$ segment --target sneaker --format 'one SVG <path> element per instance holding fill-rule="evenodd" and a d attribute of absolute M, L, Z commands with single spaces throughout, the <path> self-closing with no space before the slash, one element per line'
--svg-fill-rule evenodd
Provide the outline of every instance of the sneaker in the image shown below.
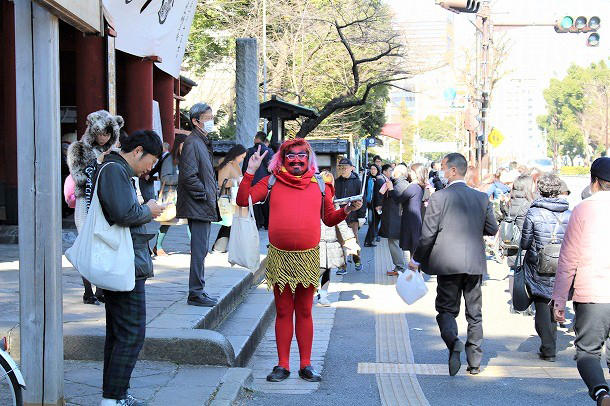
<path fill-rule="evenodd" d="M 336 273 L 336 275 L 345 275 L 347 273 L 347 269 L 345 268 L 339 268 Z"/>
<path fill-rule="evenodd" d="M 362 271 L 363 267 L 361 263 L 362 262 L 357 262 L 356 261 L 355 266 L 356 271 Z"/>
<path fill-rule="evenodd" d="M 116 404 L 122 406 L 149 406 L 148 402 L 143 401 L 135 399 L 134 397 L 128 394 L 126 399 L 119 400 Z"/>
<path fill-rule="evenodd" d="M 100 306 L 101 304 L 97 297 L 95 295 L 89 296 L 88 297 L 85 293 L 83 296 L 83 302 L 84 304 L 95 305 Z"/>
<path fill-rule="evenodd" d="M 325 297 L 324 298 L 320 298 L 318 301 L 318 304 L 323 307 L 329 307 L 331 306 L 331 302 Z"/>

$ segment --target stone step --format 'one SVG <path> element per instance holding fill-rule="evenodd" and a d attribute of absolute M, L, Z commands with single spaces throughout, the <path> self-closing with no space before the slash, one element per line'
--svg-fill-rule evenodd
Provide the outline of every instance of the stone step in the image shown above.
<path fill-rule="evenodd" d="M 235 358 L 233 366 L 246 366 L 249 360 L 254 353 L 275 315 L 274 297 L 272 292 L 267 291 L 267 287 L 266 283 L 262 283 L 257 286 L 253 287 L 248 295 L 237 309 L 234 310 L 231 314 L 216 330 L 229 340 L 233 348 Z"/>

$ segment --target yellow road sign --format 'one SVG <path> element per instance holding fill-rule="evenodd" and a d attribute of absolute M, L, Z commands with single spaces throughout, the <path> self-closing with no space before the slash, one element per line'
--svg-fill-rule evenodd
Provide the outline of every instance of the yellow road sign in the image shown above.
<path fill-rule="evenodd" d="M 504 141 L 504 137 L 502 133 L 498 130 L 495 127 L 490 133 L 488 137 L 488 139 L 489 143 L 495 147 L 499 146 Z"/>

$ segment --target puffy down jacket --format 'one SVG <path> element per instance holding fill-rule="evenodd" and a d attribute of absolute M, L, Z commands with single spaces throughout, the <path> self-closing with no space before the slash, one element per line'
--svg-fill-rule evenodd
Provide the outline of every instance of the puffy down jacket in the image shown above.
<path fill-rule="evenodd" d="M 553 230 L 556 230 L 556 237 L 561 240 L 563 239 L 571 213 L 569 209 L 569 204 L 565 199 L 557 198 L 540 198 L 533 201 L 526 215 L 522 231 L 521 248 L 525 251 L 524 264 L 526 284 L 531 294 L 535 296 L 551 299 L 555 277 L 555 275 L 543 274 L 538 273 L 538 256 L 539 252 L 543 246 L 551 242 Z M 558 224 L 557 217 L 562 223 Z"/>

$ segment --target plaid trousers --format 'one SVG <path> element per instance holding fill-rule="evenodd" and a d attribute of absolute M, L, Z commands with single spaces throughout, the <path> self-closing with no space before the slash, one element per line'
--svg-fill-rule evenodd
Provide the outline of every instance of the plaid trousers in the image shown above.
<path fill-rule="evenodd" d="M 103 394 L 104 398 L 121 400 L 126 398 L 132 373 L 145 340 L 146 319 L 145 279 L 135 281 L 135 288 L 129 292 L 119 292 L 104 290 L 106 315 L 106 335 L 104 353 Z"/>

